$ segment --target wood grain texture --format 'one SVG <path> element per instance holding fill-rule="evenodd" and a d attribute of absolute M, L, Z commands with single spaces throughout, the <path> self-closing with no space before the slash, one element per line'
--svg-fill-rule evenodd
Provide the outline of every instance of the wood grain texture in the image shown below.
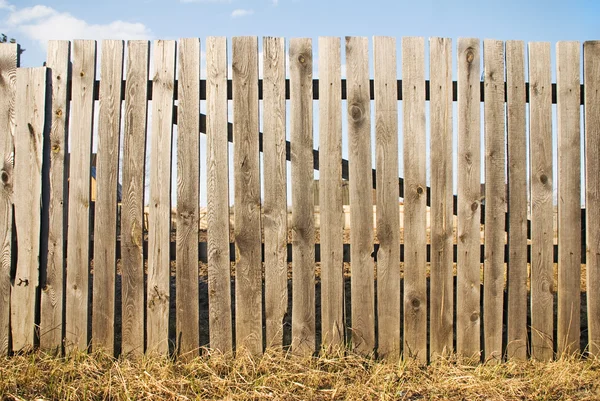
<path fill-rule="evenodd" d="M 347 105 L 350 173 L 351 237 L 352 278 L 351 283 L 352 314 L 351 333 L 352 349 L 360 354 L 369 355 L 374 351 L 375 340 L 374 264 L 371 256 L 373 243 L 371 154 L 370 149 L 371 131 L 370 112 L 368 37 L 346 37 L 346 55 L 348 100 Z"/>
<path fill-rule="evenodd" d="M 236 259 L 236 349 L 244 348 L 255 355 L 262 354 L 262 272 L 261 249 L 261 198 L 259 157 L 258 84 L 258 42 L 256 37 L 233 37 L 232 42 L 232 66 L 234 129 L 234 204 Z"/>
<path fill-rule="evenodd" d="M 50 132 L 50 177 L 48 250 L 46 271 L 43 280 L 40 284 L 42 289 L 40 305 L 40 347 L 48 351 L 61 351 L 64 334 L 64 296 L 65 260 L 64 247 L 66 240 L 66 203 L 68 184 L 65 166 L 65 156 L 67 152 L 68 136 L 68 119 L 67 86 L 68 81 L 71 77 L 69 68 L 70 58 L 70 41 L 48 41 L 48 47 L 47 66 L 50 70 L 52 82 L 51 106 L 49 119 L 51 123 Z"/>
<path fill-rule="evenodd" d="M 166 354 L 169 348 L 168 339 L 169 308 L 170 290 L 169 286 L 170 274 L 170 254 L 171 192 L 171 165 L 173 105 L 175 78 L 175 63 L 176 45 L 175 41 L 157 40 L 154 44 L 154 63 L 150 168 L 150 200 L 148 242 L 147 319 L 147 351 Z"/>
<path fill-rule="evenodd" d="M 319 42 L 319 91 L 320 95 L 319 108 L 319 130 L 320 202 L 321 234 L 320 238 L 321 248 L 321 291 L 322 345 L 324 349 L 334 351 L 344 347 L 344 290 L 343 267 L 343 231 L 344 219 L 343 215 L 341 162 L 342 156 L 341 91 L 341 70 L 340 39 L 320 37 Z M 364 274 L 362 264 L 357 263 L 353 272 L 358 281 L 368 280 L 369 276 Z M 371 263 L 371 282 L 373 268 Z"/>
<path fill-rule="evenodd" d="M 209 318 L 210 347 L 221 352 L 230 352 L 233 348 L 232 331 L 230 250 L 229 227 L 229 182 L 227 126 L 228 122 L 227 97 L 227 45 L 225 37 L 208 37 L 207 42 L 207 179 L 207 210 Z"/>
<path fill-rule="evenodd" d="M 264 258 L 265 268 L 265 309 L 266 343 L 267 347 L 281 347 L 283 342 L 283 320 L 288 311 L 287 268 L 287 208 L 286 129 L 285 79 L 286 67 L 285 39 L 268 37 L 263 39 L 263 64 L 264 68 L 263 89 L 263 126 L 264 188 L 263 221 L 265 254 Z"/>
<path fill-rule="evenodd" d="M 42 188 L 42 165 L 43 157 L 47 79 L 47 68 L 21 68 L 17 70 L 17 87 L 15 105 L 16 117 L 16 125 L 14 141 L 15 152 L 14 181 L 20 185 L 15 185 L 13 194 L 15 214 L 15 227 L 19 252 L 11 295 L 11 322 L 12 348 L 14 352 L 31 350 L 34 345 L 35 316 L 37 305 L 36 295 L 39 283 L 40 261 L 40 243 Z"/>
<path fill-rule="evenodd" d="M 94 108 L 94 88 L 96 56 L 96 41 L 76 40 L 72 42 L 72 95 L 70 115 L 70 129 L 72 133 L 70 146 L 68 215 L 67 256 L 65 350 L 69 351 L 76 349 L 82 351 L 86 350 L 89 344 L 88 331 L 89 285 L 90 251 L 89 247 L 90 227 L 90 198 L 92 136 Z"/>
<path fill-rule="evenodd" d="M 398 152 L 398 123 L 396 40 L 390 37 L 374 37 L 373 42 L 374 52 L 375 102 L 375 147 L 377 175 L 376 180 L 376 188 L 377 211 L 376 216 L 377 236 L 380 244 L 377 255 L 378 338 L 378 354 L 383 357 L 398 358 L 401 352 L 400 319 L 401 294 L 400 289 L 400 221 L 398 189 L 398 173 L 399 169 Z M 362 89 L 357 111 L 364 110 L 369 98 L 365 88 L 365 77 L 369 76 L 362 66 L 361 81 Z M 366 141 L 365 134 L 353 141 L 349 132 L 349 145 L 358 153 L 358 148 L 363 146 Z M 370 180 L 371 172 L 364 171 L 366 166 L 358 167 L 363 180 Z M 361 158 L 369 160 L 371 152 L 361 148 Z M 347 63 L 348 79 L 350 79 L 350 63 Z M 363 118 L 368 120 L 370 113 L 364 113 Z M 365 211 L 370 217 L 372 212 Z M 373 245 L 369 241 L 369 248 Z M 367 245 L 363 245 L 366 252 Z"/>
<path fill-rule="evenodd" d="M 586 177 L 586 228 L 587 250 L 586 266 L 587 276 L 587 312 L 589 349 L 590 355 L 600 356 L 600 294 L 597 290 L 600 286 L 600 233 L 597 229 L 600 225 L 600 160 L 598 156 L 600 152 L 600 41 L 586 41 L 584 45 L 584 73 L 585 95 L 585 145 Z"/>
<path fill-rule="evenodd" d="M 508 202 L 509 222 L 508 245 L 509 249 L 508 270 L 508 308 L 507 357 L 523 360 L 527 357 L 528 338 L 527 327 L 527 304 L 528 292 L 527 281 L 528 277 L 527 254 L 528 184 L 527 175 L 527 162 L 526 109 L 524 46 L 523 41 L 506 41 L 507 108 L 507 120 Z"/>
<path fill-rule="evenodd" d="M 403 123 L 404 177 L 405 181 L 404 192 L 404 236 L 405 240 L 404 267 L 404 335 L 403 354 L 405 359 L 413 358 L 422 363 L 427 363 L 427 318 L 426 255 L 427 246 L 426 231 L 426 143 L 425 120 L 425 83 L 424 42 L 423 38 L 403 37 L 402 42 L 403 86 Z"/>
<path fill-rule="evenodd" d="M 12 202 L 13 192 L 13 167 L 15 107 L 16 79 L 18 48 L 17 44 L 0 44 L 0 158 L 2 164 L 0 168 L 1 181 L 0 186 L 0 355 L 7 355 L 9 351 L 11 273 L 12 255 L 11 244 L 12 240 L 13 208 Z"/>
<path fill-rule="evenodd" d="M 149 41 L 128 41 L 125 98 L 125 106 L 123 142 L 123 150 L 121 224 L 122 300 L 122 354 L 141 355 L 144 351 L 145 326 L 143 237 L 143 233 L 146 148 L 147 108 L 147 86 L 149 66 Z"/>
<path fill-rule="evenodd" d="M 100 72 L 101 76 L 99 94 L 98 152 L 96 162 L 96 194 L 95 213 L 94 240 L 94 266 L 92 332 L 92 345 L 95 350 L 102 349 L 110 353 L 114 352 L 115 324 L 115 317 L 117 214 L 117 197 L 121 111 L 121 84 L 123 77 L 124 42 L 117 40 L 103 40 Z"/>
<path fill-rule="evenodd" d="M 479 358 L 480 353 L 480 328 L 481 324 L 480 313 L 480 207 L 481 203 L 480 192 L 480 141 L 480 44 L 478 39 L 461 38 L 458 42 L 458 228 L 457 249 L 458 247 L 457 263 L 457 353 L 463 356 Z"/>
<path fill-rule="evenodd" d="M 559 42 L 556 47 L 557 63 L 557 121 L 558 143 L 558 248 L 559 255 L 558 268 L 558 288 L 557 351 L 558 355 L 569 354 L 579 351 L 580 323 L 581 239 L 581 214 L 580 121 L 580 42 Z"/>
<path fill-rule="evenodd" d="M 292 296 L 292 351 L 298 354 L 310 355 L 314 353 L 316 345 L 315 332 L 315 261 L 314 238 L 313 143 L 312 40 L 303 38 L 290 39 L 289 52 L 290 76 L 290 116 L 292 203 L 292 273 L 293 277 Z"/>
<path fill-rule="evenodd" d="M 506 191 L 505 162 L 506 164 L 505 145 L 504 62 L 504 42 L 495 40 L 484 40 L 484 92 L 485 98 L 484 109 L 485 131 L 485 223 L 484 241 L 485 245 L 484 278 L 484 357 L 487 362 L 500 362 L 502 358 L 503 303 L 504 295 L 504 264 Z"/>
<path fill-rule="evenodd" d="M 454 300 L 453 279 L 453 137 L 452 68 L 452 40 L 445 38 L 431 38 L 429 42 L 430 50 L 430 88 L 431 92 L 430 109 L 431 145 L 430 149 L 431 193 L 431 246 L 430 355 L 431 359 L 451 353 L 453 349 L 454 314 L 453 309 Z"/>
<path fill-rule="evenodd" d="M 178 78 L 178 99 L 177 176 L 177 223 L 176 256 L 176 348 L 178 353 L 191 359 L 198 355 L 199 343 L 199 285 L 198 274 L 199 236 L 198 232 L 199 222 L 200 171 L 200 145 L 199 130 L 200 108 L 200 40 L 196 38 L 179 39 Z"/>
<path fill-rule="evenodd" d="M 554 237 L 553 220 L 553 180 L 552 137 L 552 96 L 550 43 L 533 42 L 528 45 L 530 93 L 530 115 L 529 119 L 530 143 L 531 220 L 531 356 L 539 360 L 551 360 L 553 356 L 553 344 L 554 340 L 553 329 L 554 290 L 553 271 L 553 241 Z"/>

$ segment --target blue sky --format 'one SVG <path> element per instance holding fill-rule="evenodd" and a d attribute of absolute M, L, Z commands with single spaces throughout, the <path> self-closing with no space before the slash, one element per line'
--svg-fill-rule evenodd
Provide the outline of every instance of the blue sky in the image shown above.
<path fill-rule="evenodd" d="M 22 59 L 22 66 L 39 66 L 45 59 L 44 43 L 49 39 L 104 38 L 119 38 L 176 39 L 182 37 L 230 36 L 244 35 L 298 37 L 339 36 L 355 35 L 364 36 L 383 35 L 399 37 L 406 36 L 479 37 L 505 40 L 544 41 L 600 39 L 600 0 L 545 0 L 539 1 L 517 0 L 490 1 L 480 0 L 361 1 L 267 0 L 113 0 L 95 1 L 73 0 L 0 0 L 0 31 L 18 39 L 27 50 Z"/>
<path fill-rule="evenodd" d="M 51 39 L 71 40 L 76 39 L 177 39 L 182 37 L 233 36 L 244 35 L 294 37 L 312 37 L 314 53 L 314 76 L 318 78 L 317 63 L 317 37 L 322 36 L 393 36 L 397 38 L 399 61 L 401 36 L 451 37 L 455 48 L 458 37 L 490 38 L 504 40 L 543 41 L 550 42 L 554 59 L 555 42 L 562 40 L 576 40 L 580 41 L 600 39 L 600 0 L 543 0 L 539 1 L 517 0 L 490 1 L 480 0 L 361 1 L 267 0 L 112 0 L 96 1 L 74 0 L 0 0 L 0 31 L 18 40 L 26 50 L 21 59 L 21 65 L 25 67 L 41 66 L 45 59 L 46 42 Z M 318 146 L 318 112 L 315 108 L 314 117 L 315 148 Z M 205 154 L 201 151 L 201 182 L 205 182 Z M 201 204 L 206 202 L 206 192 L 201 187 Z M 344 135 L 343 154 L 347 158 L 346 134 Z M 454 144 L 456 153 L 456 114 L 454 118 L 455 133 Z M 205 138 L 201 135 L 201 148 L 205 147 Z M 399 62 L 397 76 L 401 78 L 401 66 Z M 399 175 L 404 175 L 401 161 Z M 174 133 L 175 149 L 177 132 L 175 126 Z M 402 155 L 402 140 L 399 140 L 400 151 Z M 343 127 L 345 132 L 346 122 L 343 117 Z M 555 150 L 555 175 L 557 157 Z M 401 136 L 402 125 L 400 121 L 399 128 Z M 556 148 L 556 132 L 553 143 Z M 482 180 L 485 174 L 482 164 Z M 399 104 L 399 119 L 402 113 Z"/>

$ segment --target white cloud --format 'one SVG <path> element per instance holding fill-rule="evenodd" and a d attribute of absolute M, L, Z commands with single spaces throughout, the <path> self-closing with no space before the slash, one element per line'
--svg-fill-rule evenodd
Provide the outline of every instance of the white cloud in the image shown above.
<path fill-rule="evenodd" d="M 272 0 L 272 2 L 274 6 L 278 6 L 279 0 Z"/>
<path fill-rule="evenodd" d="M 126 39 L 130 40 L 141 39 L 149 39 L 152 35 L 150 29 L 141 23 L 134 23 L 118 20 L 103 24 L 92 24 L 76 17 L 67 12 L 61 12 L 45 5 L 38 5 L 18 10 L 13 7 L 5 22 L 11 30 L 19 32 L 45 47 L 48 40 L 101 39 Z M 0 5 L 7 4 L 4 0 L 0 0 Z"/>
<path fill-rule="evenodd" d="M 251 15 L 255 12 L 254 11 L 250 9 L 236 9 L 231 13 L 231 17 L 233 18 L 237 18 L 246 16 Z"/>
<path fill-rule="evenodd" d="M 6 0 L 0 0 L 0 10 L 5 9 L 9 10 L 10 11 L 14 11 L 15 7 L 7 2 Z"/>
<path fill-rule="evenodd" d="M 181 3 L 230 3 L 233 1 L 231 0 L 180 0 Z"/>

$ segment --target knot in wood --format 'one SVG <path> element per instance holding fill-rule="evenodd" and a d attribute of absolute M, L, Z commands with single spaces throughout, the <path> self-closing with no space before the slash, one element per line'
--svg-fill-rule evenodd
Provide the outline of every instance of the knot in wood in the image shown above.
<path fill-rule="evenodd" d="M 474 58 L 474 53 L 472 48 L 468 48 L 466 54 L 466 59 L 467 63 L 471 64 L 473 62 Z"/>
<path fill-rule="evenodd" d="M 471 322 L 476 322 L 479 318 L 479 313 L 477 312 L 473 312 L 470 317 Z"/>

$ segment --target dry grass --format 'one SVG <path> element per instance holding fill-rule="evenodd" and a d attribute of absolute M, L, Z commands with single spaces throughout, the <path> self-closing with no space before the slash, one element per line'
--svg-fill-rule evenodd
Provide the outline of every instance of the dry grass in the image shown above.
<path fill-rule="evenodd" d="M 322 356 L 318 358 L 299 357 L 273 352 L 256 359 L 240 352 L 236 358 L 215 354 L 197 358 L 187 362 L 159 357 L 144 357 L 136 361 L 128 359 L 115 359 L 103 354 L 75 354 L 65 358 L 58 358 L 40 352 L 0 359 L 0 392 L 5 400 L 39 399 L 46 400 L 168 400 L 213 399 L 246 400 L 250 399 L 317 400 L 357 399 L 438 400 L 600 400 L 600 359 L 562 359 L 551 363 L 531 362 L 509 362 L 498 365 L 480 365 L 454 359 L 439 360 L 426 367 L 410 362 L 377 361 L 352 355 Z"/>

